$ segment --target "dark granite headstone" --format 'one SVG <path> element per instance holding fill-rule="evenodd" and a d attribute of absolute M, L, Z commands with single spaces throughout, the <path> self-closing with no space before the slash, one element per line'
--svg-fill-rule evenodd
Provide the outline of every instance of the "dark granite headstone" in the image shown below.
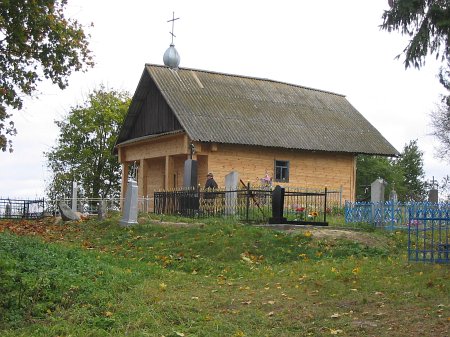
<path fill-rule="evenodd" d="M 283 218 L 284 199 L 285 189 L 277 185 L 273 191 L 272 192 L 272 218 L 269 219 L 269 223 L 272 224 L 282 224 L 287 222 L 287 220 L 284 216 Z"/>
<path fill-rule="evenodd" d="M 439 199 L 438 190 L 433 188 L 433 189 L 430 190 L 428 194 L 428 202 L 434 203 L 438 203 L 439 201 Z"/>
<path fill-rule="evenodd" d="M 183 186 L 183 187 L 188 188 L 196 188 L 198 183 L 197 176 L 197 170 L 198 164 L 196 160 L 189 159 L 185 161 L 184 165 Z"/>

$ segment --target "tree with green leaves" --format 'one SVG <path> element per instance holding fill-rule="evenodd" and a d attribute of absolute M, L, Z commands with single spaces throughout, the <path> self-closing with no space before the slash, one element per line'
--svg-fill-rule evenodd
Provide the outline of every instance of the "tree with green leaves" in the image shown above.
<path fill-rule="evenodd" d="M 448 0 L 389 0 L 390 10 L 385 11 L 382 17 L 383 21 L 381 28 L 390 32 L 397 31 L 411 38 L 408 44 L 403 51 L 405 58 L 405 68 L 413 67 L 420 68 L 425 64 L 426 55 L 435 55 L 443 61 L 450 62 L 450 48 L 449 44 L 450 22 L 450 5 Z"/>
<path fill-rule="evenodd" d="M 413 140 L 405 145 L 400 157 L 393 161 L 393 166 L 402 173 L 402 183 L 401 181 L 402 190 L 399 194 L 400 198 L 398 199 L 405 201 L 422 201 L 426 199 L 426 183 L 424 179 L 425 176 L 423 158 L 423 153 L 419 148 L 417 144 L 417 140 Z"/>
<path fill-rule="evenodd" d="M 444 95 L 438 109 L 432 112 L 432 125 L 434 129 L 433 134 L 438 140 L 441 145 L 437 150 L 437 156 L 444 159 L 449 158 L 450 150 L 450 1 L 446 0 L 389 0 L 390 10 L 385 11 L 382 17 L 383 21 L 381 28 L 390 32 L 397 31 L 404 35 L 407 35 L 410 39 L 408 44 L 403 51 L 405 68 L 414 67 L 419 69 L 423 66 L 428 55 L 434 55 L 443 63 L 439 73 L 439 81 L 447 91 L 447 95 Z"/>
<path fill-rule="evenodd" d="M 356 197 L 358 201 L 370 201 L 370 187 L 372 182 L 379 178 L 381 178 L 386 181 L 388 185 L 385 191 L 385 198 L 387 198 L 394 185 L 397 192 L 402 190 L 401 182 L 402 180 L 402 175 L 397 168 L 392 165 L 392 160 L 386 157 L 370 155 L 359 155 L 357 158 L 356 191 Z"/>
<path fill-rule="evenodd" d="M 49 79 L 63 90 L 68 84 L 68 79 L 73 71 L 83 71 L 93 65 L 91 52 L 88 48 L 88 37 L 84 32 L 83 27 L 75 20 L 66 18 L 64 13 L 68 0 L 0 0 L 0 147 L 3 151 L 12 150 L 10 137 L 15 135 L 16 131 L 8 109 L 21 109 L 23 104 L 22 97 L 32 95 L 37 88 L 37 83 L 43 79 Z"/>
<path fill-rule="evenodd" d="M 385 193 L 386 200 L 392 188 L 396 190 L 399 201 L 421 201 L 425 199 L 426 195 L 426 184 L 424 179 L 423 158 L 423 152 L 418 149 L 417 140 L 412 140 L 406 145 L 398 158 L 389 159 L 385 157 L 365 155 L 358 156 L 357 161 L 357 175 L 356 179 L 357 189 L 357 200 L 361 200 L 370 201 L 370 185 L 375 179 L 382 178 L 388 183 Z"/>
<path fill-rule="evenodd" d="M 67 116 L 62 120 L 55 122 L 60 130 L 56 145 L 48 152 L 44 153 L 48 162 L 47 166 L 53 174 L 52 180 L 48 185 L 47 194 L 52 200 L 63 197 L 71 186 L 73 181 L 77 182 L 83 195 L 90 198 L 105 198 L 118 196 L 120 192 L 121 170 L 117 158 L 113 153 L 115 142 L 130 103 L 130 95 L 125 92 L 109 90 L 102 87 L 90 93 L 85 103 L 71 109 Z"/>

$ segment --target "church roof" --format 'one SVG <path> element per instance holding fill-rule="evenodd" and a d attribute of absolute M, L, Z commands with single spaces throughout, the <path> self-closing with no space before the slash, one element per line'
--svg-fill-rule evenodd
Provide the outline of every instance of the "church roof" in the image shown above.
<path fill-rule="evenodd" d="M 200 70 L 183 68 L 173 69 L 165 66 L 146 64 L 143 75 L 137 89 L 124 124 L 117 140 L 117 145 L 130 140 L 130 129 L 137 120 L 137 116 L 142 112 L 142 105 L 136 103 L 145 96 L 146 81 L 153 81 L 181 127 L 193 141 L 251 145 L 318 151 L 341 152 L 395 156 L 398 152 L 348 101 L 343 95 L 267 79 L 240 76 Z"/>

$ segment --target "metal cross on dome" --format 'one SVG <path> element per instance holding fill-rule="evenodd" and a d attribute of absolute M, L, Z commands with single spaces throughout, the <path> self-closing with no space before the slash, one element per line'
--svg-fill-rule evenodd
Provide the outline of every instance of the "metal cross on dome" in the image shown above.
<path fill-rule="evenodd" d="M 174 21 L 179 19 L 181 18 L 175 18 L 174 13 L 173 11 L 173 15 L 172 19 L 171 19 L 166 22 L 172 22 L 172 31 L 168 33 L 170 33 L 172 37 L 171 45 L 172 43 L 173 45 L 173 38 L 176 37 L 173 32 L 174 32 Z"/>

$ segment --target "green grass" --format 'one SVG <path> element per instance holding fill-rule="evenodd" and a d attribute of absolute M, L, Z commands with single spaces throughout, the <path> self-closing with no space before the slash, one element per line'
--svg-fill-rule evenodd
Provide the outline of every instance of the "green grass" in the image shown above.
<path fill-rule="evenodd" d="M 330 336 L 334 335 L 349 336 L 447 336 L 450 322 L 449 288 L 450 284 L 449 266 L 409 263 L 406 259 L 406 233 L 377 231 L 363 232 L 385 244 L 368 245 L 342 239 L 314 237 L 308 229 L 290 233 L 214 219 L 169 226 L 166 221 L 177 223 L 182 219 L 171 217 L 148 217 L 140 220 L 141 224 L 128 228 L 120 227 L 116 216 L 102 222 L 92 221 L 55 226 L 43 223 L 17 235 L 5 230 L 0 233 L 0 336 L 11 336 Z"/>

